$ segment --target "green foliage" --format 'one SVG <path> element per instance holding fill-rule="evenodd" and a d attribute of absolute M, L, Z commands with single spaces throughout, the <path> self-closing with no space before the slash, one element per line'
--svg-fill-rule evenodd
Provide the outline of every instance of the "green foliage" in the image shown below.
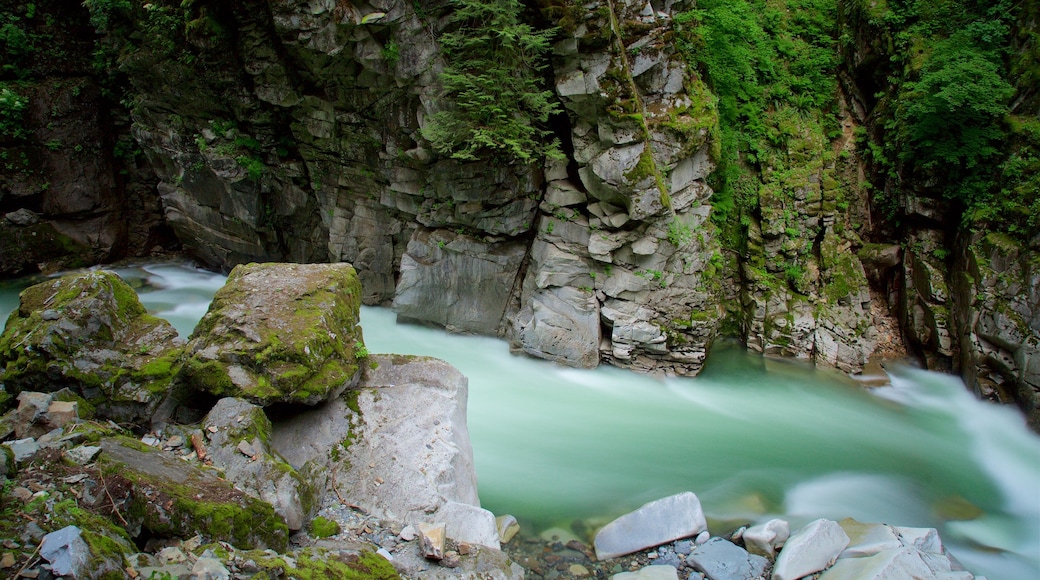
<path fill-rule="evenodd" d="M 7 83 L 0 82 L 0 140 L 13 139 L 19 139 L 26 136 L 23 120 L 24 112 L 28 105 L 29 99 L 12 90 Z"/>
<path fill-rule="evenodd" d="M 926 169 L 943 168 L 944 172 L 954 168 L 960 172 L 972 170 L 1000 153 L 999 145 L 1005 134 L 999 122 L 1009 111 L 1008 102 L 1015 91 L 1005 78 L 999 54 L 980 46 L 973 39 L 974 29 L 957 31 L 949 38 L 936 43 L 932 53 L 925 61 L 918 79 L 904 82 L 895 109 L 899 160 Z"/>
<path fill-rule="evenodd" d="M 672 245 L 678 248 L 687 244 L 692 240 L 693 234 L 689 225 L 675 218 L 669 225 L 668 229 L 667 238 Z"/>
<path fill-rule="evenodd" d="M 540 74 L 547 64 L 546 57 L 554 30 L 537 31 L 519 20 L 523 5 L 517 0 L 450 0 L 455 9 L 450 18 L 451 30 L 439 38 L 446 63 L 441 79 L 449 107 L 429 117 L 421 133 L 437 151 L 457 159 L 472 160 L 485 152 L 510 160 L 533 162 L 545 157 L 562 158 L 558 141 L 542 126 L 558 108 L 551 91 L 543 90 Z"/>
<path fill-rule="evenodd" d="M 718 167 L 710 182 L 716 192 L 712 199 L 712 217 L 728 246 L 738 248 L 745 238 L 743 231 L 757 207 L 763 174 L 806 163 L 803 158 L 792 159 L 789 142 L 806 132 L 827 133 L 828 111 L 834 108 L 838 58 L 836 37 L 837 21 L 836 0 L 700 0 L 695 10 L 679 13 L 674 20 L 677 46 L 688 62 L 697 67 L 718 98 L 720 121 Z"/>
<path fill-rule="evenodd" d="M 361 340 L 356 340 L 354 347 L 354 355 L 356 359 L 362 359 L 371 355 L 365 344 Z"/>

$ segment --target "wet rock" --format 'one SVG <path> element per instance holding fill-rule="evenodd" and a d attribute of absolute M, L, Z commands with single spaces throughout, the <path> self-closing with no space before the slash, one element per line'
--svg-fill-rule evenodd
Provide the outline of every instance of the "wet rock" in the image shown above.
<path fill-rule="evenodd" d="M 235 267 L 225 285 L 216 293 L 208 311 L 196 328 L 186 349 L 187 358 L 178 379 L 191 388 L 220 396 L 240 397 L 262 406 L 278 403 L 296 403 L 312 405 L 335 397 L 359 381 L 363 346 L 358 317 L 362 289 L 353 267 L 348 264 L 252 264 Z"/>
<path fill-rule="evenodd" d="M 651 502 L 628 514 L 622 516 L 604 526 L 596 535 L 594 543 L 598 560 L 605 560 L 678 539 L 694 536 L 707 528 L 704 514 L 697 496 L 690 491 Z"/>
<path fill-rule="evenodd" d="M 9 392 L 46 391 L 67 387 L 92 404 L 100 415 L 121 422 L 142 422 L 148 420 L 169 392 L 176 361 L 180 353 L 176 330 L 166 321 L 147 314 L 133 290 L 113 272 L 94 271 L 64 277 L 34 285 L 21 293 L 19 309 L 12 315 L 0 341 L 0 378 Z M 44 316 L 44 312 L 54 312 L 60 316 Z"/>
<path fill-rule="evenodd" d="M 699 546 L 692 552 L 687 560 L 695 570 L 701 572 L 710 580 L 740 580 L 761 576 L 769 562 L 764 557 L 748 553 L 742 548 L 722 538 L 716 537 Z"/>
<path fill-rule="evenodd" d="M 252 496 L 271 504 L 277 513 L 283 517 L 290 530 L 300 530 L 314 507 L 315 490 L 294 468 L 272 452 L 268 443 L 273 428 L 262 408 L 242 399 L 228 397 L 218 401 L 202 422 L 208 441 L 207 451 L 215 466 L 223 470 L 227 479 Z"/>
<path fill-rule="evenodd" d="M 789 538 L 775 563 L 772 580 L 794 580 L 825 569 L 832 564 L 849 543 L 849 538 L 837 523 L 826 519 L 818 519 L 808 524 Z"/>
<path fill-rule="evenodd" d="M 842 558 L 820 575 L 820 580 L 893 580 L 909 578 L 939 578 L 938 571 L 930 568 L 921 557 L 920 553 L 911 549 L 902 548 L 885 550 L 866 557 Z M 972 577 L 969 573 L 966 578 Z M 948 566 L 946 572 L 950 571 Z"/>

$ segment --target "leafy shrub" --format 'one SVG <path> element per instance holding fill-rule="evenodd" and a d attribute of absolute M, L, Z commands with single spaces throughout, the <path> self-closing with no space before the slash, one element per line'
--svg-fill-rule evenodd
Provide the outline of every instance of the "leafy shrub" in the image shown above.
<path fill-rule="evenodd" d="M 532 162 L 545 157 L 562 158 L 558 141 L 550 138 L 552 132 L 541 128 L 551 115 L 559 111 L 552 92 L 541 88 L 540 72 L 547 66 L 546 55 L 554 30 L 537 31 L 519 20 L 523 5 L 517 0 L 450 0 L 455 10 L 449 18 L 453 29 L 439 38 L 446 62 L 441 78 L 449 107 L 428 117 L 422 134 L 437 151 L 457 159 L 477 159 L 478 153 L 485 152 L 523 162 Z"/>

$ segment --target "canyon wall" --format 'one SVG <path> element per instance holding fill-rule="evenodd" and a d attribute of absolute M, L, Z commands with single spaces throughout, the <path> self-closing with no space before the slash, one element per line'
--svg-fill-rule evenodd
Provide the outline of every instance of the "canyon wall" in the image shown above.
<path fill-rule="evenodd" d="M 457 26 L 454 2 L 366 1 L 120 2 L 93 1 L 34 8 L 4 1 L 4 18 L 26 30 L 78 39 L 64 76 L 87 79 L 87 94 L 48 85 L 51 72 L 34 70 L 23 80 L 5 68 L 3 87 L 26 106 L 5 108 L 30 130 L 3 134 L 3 151 L 33 159 L 0 180 L 0 209 L 8 216 L 0 240 L 40 238 L 28 228 L 49 227 L 79 245 L 52 253 L 100 261 L 169 246 L 163 227 L 206 266 L 225 269 L 250 261 L 351 262 L 362 281 L 365 304 L 393 305 L 401 319 L 507 338 L 518 351 L 574 366 L 610 365 L 681 375 L 697 374 L 714 339 L 736 335 L 752 349 L 859 372 L 877 350 L 901 352 L 902 339 L 881 331 L 897 316 L 911 352 L 932 368 L 959 370 L 981 393 L 1016 402 L 1036 416 L 1038 310 L 1036 244 L 958 228 L 927 179 L 890 179 L 868 151 L 883 137 L 884 99 L 879 99 L 890 51 L 869 10 L 852 1 L 829 5 L 838 24 L 820 46 L 834 45 L 833 78 L 822 88 L 796 59 L 812 46 L 799 15 L 772 15 L 764 32 L 795 40 L 776 49 L 792 90 L 765 74 L 762 111 L 746 113 L 751 97 L 730 98 L 711 62 L 711 37 L 726 25 L 710 2 L 651 0 L 499 2 L 536 29 L 557 28 L 541 74 L 559 110 L 544 125 L 560 143 L 561 157 L 522 162 L 482 153 L 464 160 L 437 150 L 423 134 L 436 114 L 453 108 L 441 81 L 448 63 L 441 39 Z M 76 137 L 94 149 L 50 147 L 52 129 Z M 31 257 L 12 267 L 5 248 L 4 274 L 23 274 L 47 259 Z M 877 190 L 898 191 L 896 213 L 879 211 Z M 1024 89 L 1017 114 L 1035 115 L 1035 95 Z M 54 31 L 58 19 L 79 26 L 75 34 Z M 141 155 L 113 156 L 122 142 Z M 83 113 L 56 113 L 58 100 Z M 1037 50 L 1026 35 L 1019 42 L 1024 53 Z"/>

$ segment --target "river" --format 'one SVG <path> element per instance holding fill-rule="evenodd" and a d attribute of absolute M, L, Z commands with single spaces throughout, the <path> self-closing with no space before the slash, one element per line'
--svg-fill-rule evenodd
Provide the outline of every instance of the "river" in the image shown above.
<path fill-rule="evenodd" d="M 369 351 L 430 355 L 452 362 L 470 379 L 469 420 L 482 505 L 497 514 L 512 513 L 531 533 L 550 526 L 570 527 L 576 521 L 589 528 L 651 500 L 689 489 L 699 495 L 714 531 L 779 515 L 796 526 L 819 517 L 937 528 L 952 553 L 970 570 L 996 580 L 1040 578 L 1040 438 L 1028 431 L 1018 411 L 977 401 L 956 377 L 907 368 L 889 368 L 892 385 L 868 391 L 844 375 L 796 363 L 764 359 L 727 344 L 714 348 L 704 371 L 695 379 L 653 377 L 606 367 L 582 371 L 510 354 L 506 342 L 492 338 L 454 335 L 430 328 L 397 324 L 391 310 L 362 308 L 363 333 Z M 117 270 L 136 287 L 148 309 L 166 318 L 186 337 L 202 314 L 224 277 L 181 264 L 157 264 Z M 0 285 L 0 317 L 16 307 L 21 282 Z"/>

